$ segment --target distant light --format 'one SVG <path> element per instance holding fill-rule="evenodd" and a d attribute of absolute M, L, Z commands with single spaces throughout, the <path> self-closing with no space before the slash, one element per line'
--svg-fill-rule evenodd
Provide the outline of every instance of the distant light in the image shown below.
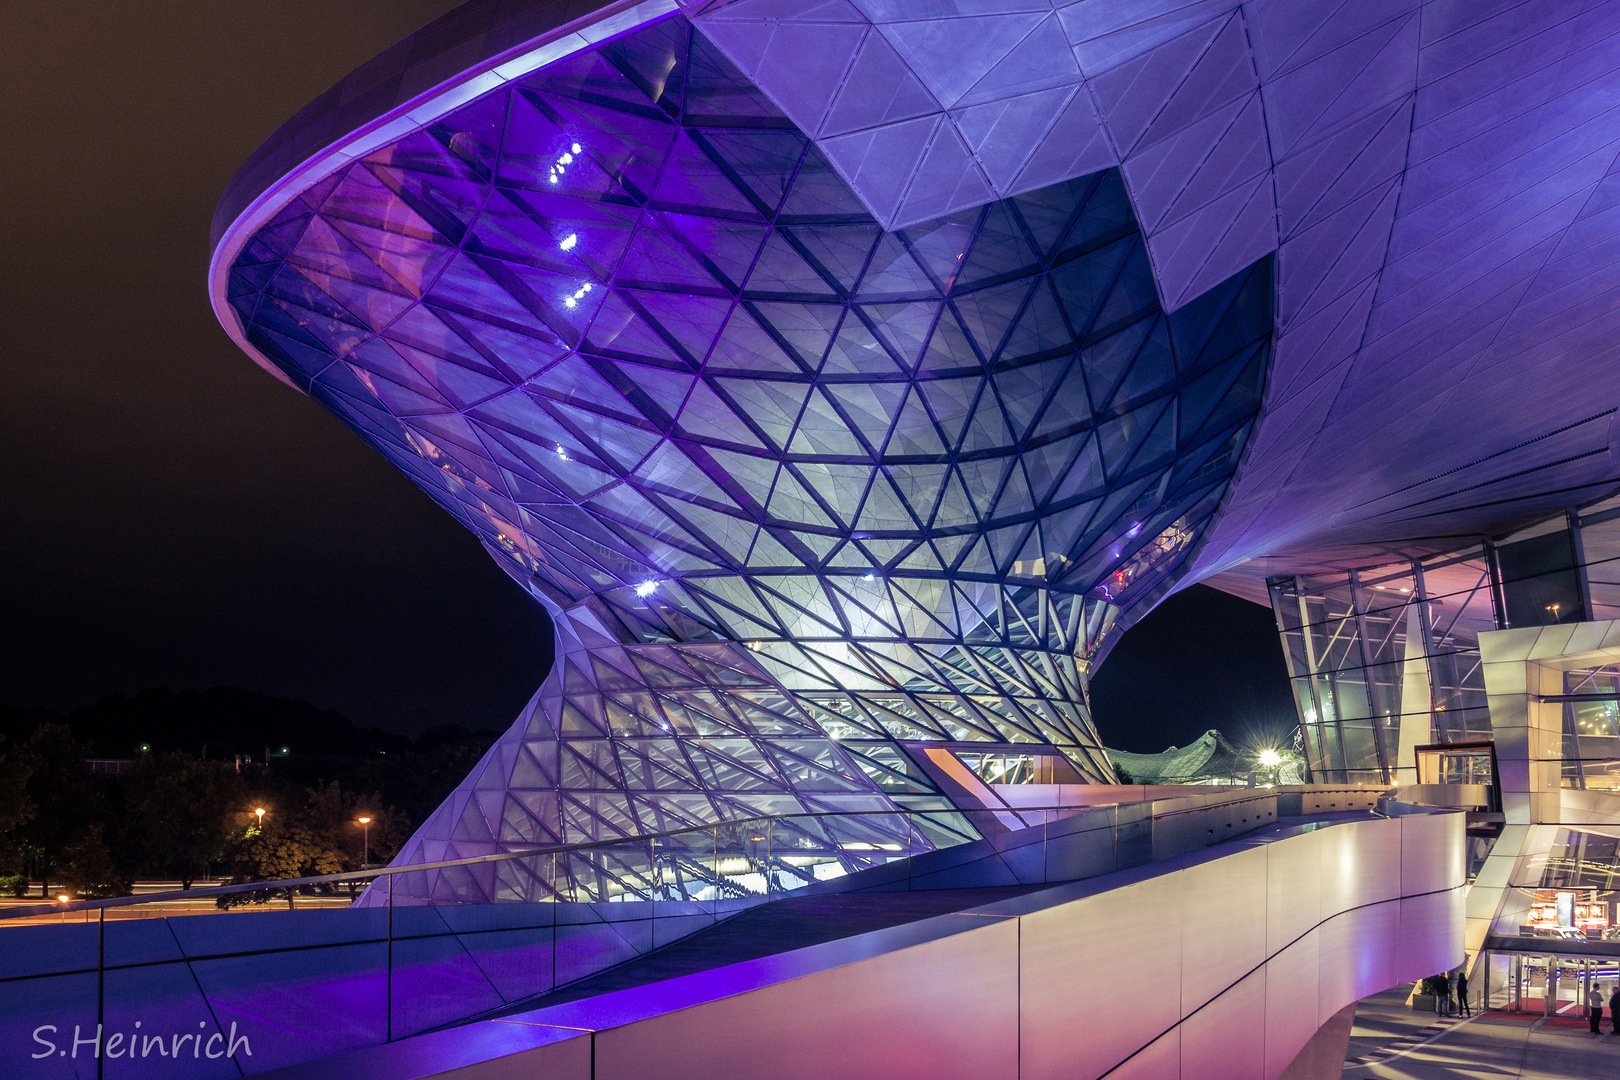
<path fill-rule="evenodd" d="M 578 239 L 576 233 L 571 233 L 559 243 L 562 251 L 570 251 L 577 245 Z"/>
<path fill-rule="evenodd" d="M 557 174 L 553 172 L 548 175 L 548 179 L 550 183 L 555 184 L 558 182 L 558 178 Z"/>
<path fill-rule="evenodd" d="M 1400 589 L 1400 592 L 1405 593 L 1410 593 L 1412 589 L 1404 587 Z"/>
<path fill-rule="evenodd" d="M 1138 521 L 1132 523 L 1126 534 L 1127 538 L 1134 538 L 1139 535 L 1142 529 L 1142 522 Z"/>
<path fill-rule="evenodd" d="M 364 825 L 371 823 L 372 817 L 367 816 L 357 818 L 358 822 Z"/>
<path fill-rule="evenodd" d="M 150 751 L 150 745 L 146 743 L 142 743 L 139 747 L 139 751 L 144 753 Z"/>
<path fill-rule="evenodd" d="M 571 460 L 562 446 L 559 444 L 556 448 L 556 453 L 562 461 L 566 461 Z"/>
<path fill-rule="evenodd" d="M 574 297 L 566 297 L 564 301 L 566 307 L 571 309 L 576 307 L 578 305 Z"/>
<path fill-rule="evenodd" d="M 1259 757 L 1259 761 L 1262 766 L 1269 768 L 1277 766 L 1282 763 L 1282 756 L 1274 749 L 1268 749 L 1260 751 Z"/>
<path fill-rule="evenodd" d="M 659 582 L 652 580 L 649 580 L 638 583 L 634 588 L 635 596 L 643 598 L 649 596 L 657 589 Z"/>
<path fill-rule="evenodd" d="M 71 901 L 71 895 L 63 893 L 58 895 L 57 900 L 62 903 L 67 903 Z"/>
<path fill-rule="evenodd" d="M 582 148 L 580 143 L 574 142 L 571 146 L 571 153 L 577 154 L 581 152 Z"/>
<path fill-rule="evenodd" d="M 874 572 L 869 571 L 862 576 L 861 580 L 868 582 L 875 581 L 877 576 Z"/>

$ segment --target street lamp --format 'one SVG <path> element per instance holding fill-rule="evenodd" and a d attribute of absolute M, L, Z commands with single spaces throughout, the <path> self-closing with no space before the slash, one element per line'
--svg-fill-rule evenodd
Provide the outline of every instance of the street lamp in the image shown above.
<path fill-rule="evenodd" d="M 257 821 L 258 825 L 262 830 L 262 825 L 263 817 L 266 812 L 265 808 L 257 808 L 252 811 L 257 815 Z"/>
<path fill-rule="evenodd" d="M 369 864 L 369 825 L 372 819 L 370 816 L 363 816 L 357 819 L 364 829 L 362 869 L 366 869 Z"/>
<path fill-rule="evenodd" d="M 1273 768 L 1281 764 L 1282 760 L 1281 755 L 1274 749 L 1267 749 L 1260 751 L 1259 757 L 1259 761 L 1262 766 L 1268 768 Z"/>

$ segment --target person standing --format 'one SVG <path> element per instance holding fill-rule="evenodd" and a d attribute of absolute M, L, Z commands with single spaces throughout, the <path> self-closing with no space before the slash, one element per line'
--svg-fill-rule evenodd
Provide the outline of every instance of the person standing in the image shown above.
<path fill-rule="evenodd" d="M 1456 977 L 1456 991 L 1459 1010 L 1459 1015 L 1472 1016 L 1471 1007 L 1469 1003 L 1469 995 L 1466 968 L 1459 970 Z"/>
<path fill-rule="evenodd" d="M 1589 1027 L 1591 1034 L 1601 1034 L 1600 1027 L 1603 1010 L 1603 995 L 1599 986 L 1594 983 L 1589 990 L 1588 995 Z"/>
<path fill-rule="evenodd" d="M 1451 1011 L 1451 986 L 1448 972 L 1436 976 L 1437 986 L 1437 1011 L 1439 1016 L 1449 1016 Z"/>
<path fill-rule="evenodd" d="M 1611 1023 L 1610 1034 L 1620 1034 L 1620 982 L 1617 982 L 1609 1000 L 1609 1007 Z"/>

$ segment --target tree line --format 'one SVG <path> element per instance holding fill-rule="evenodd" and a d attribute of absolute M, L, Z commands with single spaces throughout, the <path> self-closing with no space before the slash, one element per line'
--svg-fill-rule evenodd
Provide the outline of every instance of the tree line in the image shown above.
<path fill-rule="evenodd" d="M 340 714 L 301 702 L 228 688 L 201 692 L 144 691 L 131 697 L 116 695 L 70 713 L 0 708 L 0 891 L 93 898 L 126 895 L 139 880 L 176 880 L 185 889 L 203 877 L 245 882 L 336 873 L 384 864 L 477 762 L 497 734 L 446 724 L 412 740 L 396 734 L 356 727 Z"/>

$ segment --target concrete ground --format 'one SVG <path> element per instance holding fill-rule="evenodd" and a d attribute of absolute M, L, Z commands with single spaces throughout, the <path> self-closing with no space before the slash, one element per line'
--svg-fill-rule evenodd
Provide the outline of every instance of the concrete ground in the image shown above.
<path fill-rule="evenodd" d="M 1584 1019 L 1560 1018 L 1548 1024 L 1538 1016 L 1492 1012 L 1457 1026 L 1406 1054 L 1381 1063 L 1361 1066 L 1346 1065 L 1343 1080 L 1371 1080 L 1375 1078 L 1403 1078 L 1407 1080 L 1569 1080 L 1620 1076 L 1620 1038 L 1608 1034 L 1609 1020 L 1605 1014 L 1602 1036 L 1591 1036 Z M 1359 1003 L 1346 1058 L 1355 1059 L 1434 1023 L 1435 1014 L 1413 1011 L 1404 1004 L 1409 984 L 1370 998 Z"/>

